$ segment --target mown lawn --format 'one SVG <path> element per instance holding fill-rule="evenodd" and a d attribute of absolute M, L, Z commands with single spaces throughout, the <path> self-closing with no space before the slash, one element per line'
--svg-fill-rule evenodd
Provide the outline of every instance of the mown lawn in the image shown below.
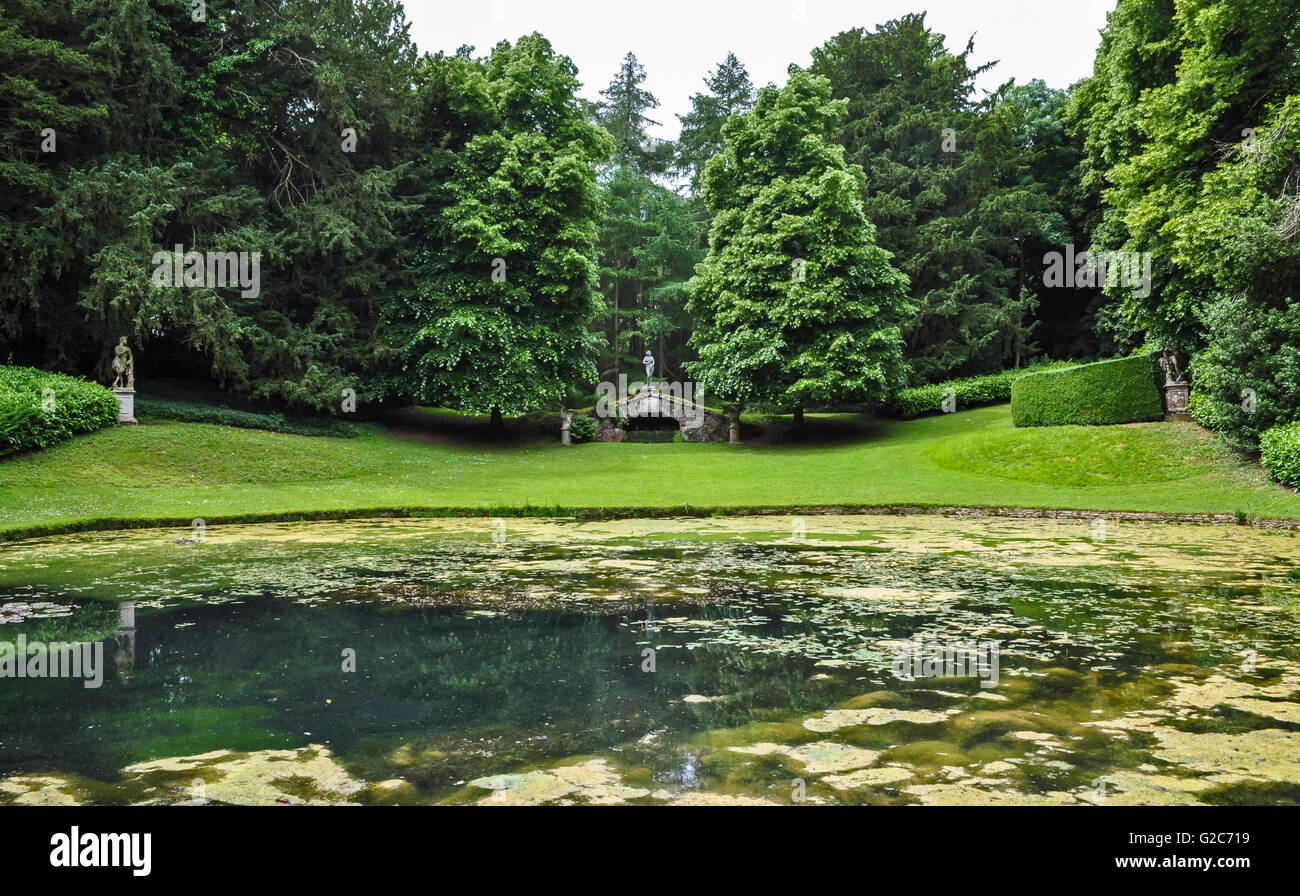
<path fill-rule="evenodd" d="M 371 510 L 476 508 L 501 514 L 524 508 L 725 507 L 907 504 L 1244 514 L 1259 518 L 1300 518 L 1300 496 L 1271 484 L 1258 468 L 1236 457 L 1215 437 L 1191 424 L 1163 423 L 1121 426 L 1014 429 L 1006 405 L 911 421 L 844 424 L 844 418 L 810 417 L 810 430 L 831 436 L 826 440 L 794 435 L 737 446 L 684 444 L 591 444 L 568 447 L 549 442 L 494 443 L 453 437 L 420 441 L 384 432 L 353 439 L 313 438 L 199 424 L 162 422 L 104 430 L 52 448 L 0 461 L 0 533 L 86 524 L 91 520 L 170 521 Z"/>

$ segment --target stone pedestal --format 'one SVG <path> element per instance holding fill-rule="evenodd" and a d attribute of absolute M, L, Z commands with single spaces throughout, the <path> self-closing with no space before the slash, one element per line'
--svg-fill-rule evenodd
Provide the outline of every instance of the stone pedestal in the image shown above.
<path fill-rule="evenodd" d="M 134 389 L 114 388 L 114 392 L 117 397 L 119 405 L 119 423 L 126 424 L 137 424 L 133 411 Z"/>
<path fill-rule="evenodd" d="M 1188 414 L 1190 395 L 1190 385 L 1185 382 L 1167 382 L 1164 386 L 1165 409 L 1166 413 L 1184 415 Z"/>

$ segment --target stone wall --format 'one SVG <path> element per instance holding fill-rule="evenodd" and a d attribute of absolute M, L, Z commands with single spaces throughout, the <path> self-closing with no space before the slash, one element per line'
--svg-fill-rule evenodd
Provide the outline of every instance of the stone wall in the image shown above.
<path fill-rule="evenodd" d="M 679 423 L 679 430 L 686 441 L 695 442 L 725 442 L 728 438 L 728 422 L 725 416 L 714 411 L 678 400 L 662 400 L 637 402 L 634 397 L 619 408 L 627 417 L 638 416 L 651 416 L 672 418 Z M 606 442 L 624 441 L 624 434 L 616 419 L 598 417 L 593 412 L 592 416 L 596 421 L 595 441 Z"/>

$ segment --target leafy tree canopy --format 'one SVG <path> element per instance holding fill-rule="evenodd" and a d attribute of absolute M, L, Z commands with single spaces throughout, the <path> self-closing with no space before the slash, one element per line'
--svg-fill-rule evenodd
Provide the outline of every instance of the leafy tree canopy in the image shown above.
<path fill-rule="evenodd" d="M 466 54 L 433 57 L 424 67 L 421 91 L 426 131 L 431 137 L 416 180 L 433 186 L 410 238 L 420 244 L 414 287 L 401 292 L 387 309 L 383 337 L 397 348 L 391 391 L 423 402 L 471 411 L 512 414 L 565 401 L 565 383 L 576 377 L 594 382 L 597 342 L 586 326 L 597 311 L 595 248 L 601 210 L 594 165 L 610 156 L 611 144 L 605 132 L 590 122 L 579 99 L 575 66 L 538 33 L 514 43 L 500 42 L 485 59 L 475 59 Z"/>
<path fill-rule="evenodd" d="M 723 150 L 705 166 L 703 198 L 714 215 L 708 255 L 687 287 L 696 328 L 692 340 L 700 359 L 688 367 L 712 395 L 737 405 L 762 405 L 787 408 L 882 400 L 902 377 L 901 340 L 898 321 L 905 308 L 906 278 L 889 264 L 889 254 L 874 244 L 874 229 L 862 209 L 863 175 L 833 139 L 847 103 L 831 99 L 830 84 L 824 79 L 794 69 L 785 88 L 763 88 L 752 111 L 729 118 L 723 128 Z"/>

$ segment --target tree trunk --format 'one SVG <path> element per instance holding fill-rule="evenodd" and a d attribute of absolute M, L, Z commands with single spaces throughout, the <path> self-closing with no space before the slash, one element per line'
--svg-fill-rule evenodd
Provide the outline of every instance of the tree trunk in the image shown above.
<path fill-rule="evenodd" d="M 613 378 L 616 382 L 620 366 L 619 343 L 619 313 L 620 283 L 616 276 L 614 283 L 614 303 L 612 346 L 613 353 L 612 362 L 614 372 Z"/>
<path fill-rule="evenodd" d="M 1023 342 L 1023 330 L 1024 320 L 1023 311 L 1016 321 L 1015 340 L 1015 369 L 1019 369 L 1021 365 L 1021 350 Z M 1019 241 L 1020 275 L 1020 290 L 1017 301 L 1023 300 L 1025 291 L 1026 261 L 1024 246 L 1025 237 L 1021 237 Z"/>
<path fill-rule="evenodd" d="M 737 444 L 741 442 L 740 433 L 740 409 L 728 409 L 729 433 L 729 443 L 733 444 Z"/>
<path fill-rule="evenodd" d="M 502 428 L 502 416 L 500 406 L 493 406 L 490 418 L 490 428 L 494 430 L 498 430 Z"/>
<path fill-rule="evenodd" d="M 793 415 L 794 423 L 797 425 L 802 425 L 804 421 L 804 410 L 802 406 L 799 406 L 794 409 Z"/>

